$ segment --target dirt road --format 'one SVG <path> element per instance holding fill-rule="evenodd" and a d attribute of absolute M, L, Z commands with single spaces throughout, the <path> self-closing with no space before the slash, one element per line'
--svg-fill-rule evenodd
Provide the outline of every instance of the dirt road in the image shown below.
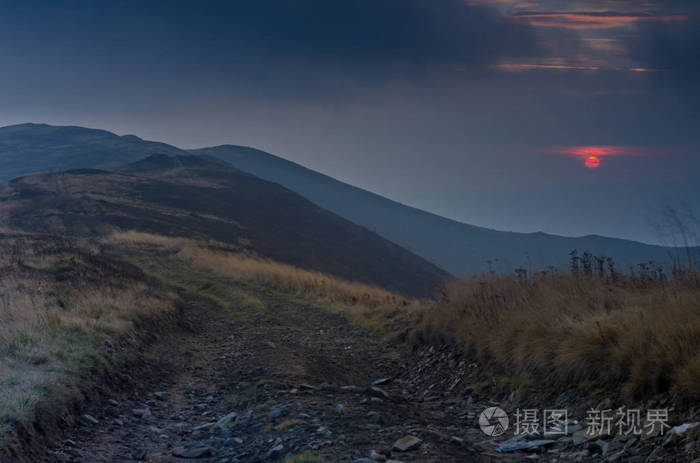
<path fill-rule="evenodd" d="M 60 447 L 47 452 L 46 461 L 74 462 L 191 461 L 221 462 L 292 461 L 347 461 L 481 461 L 463 440 L 466 427 L 474 428 L 474 421 L 447 414 L 441 402 L 416 400 L 398 377 L 405 369 L 405 350 L 385 345 L 378 336 L 351 324 L 342 316 L 306 306 L 272 294 L 259 294 L 266 304 L 264 311 L 238 306 L 227 310 L 196 302 L 190 303 L 183 316 L 187 329 L 158 339 L 144 354 L 144 363 L 129 373 L 135 387 L 109 399 L 81 417 L 81 424 Z"/>

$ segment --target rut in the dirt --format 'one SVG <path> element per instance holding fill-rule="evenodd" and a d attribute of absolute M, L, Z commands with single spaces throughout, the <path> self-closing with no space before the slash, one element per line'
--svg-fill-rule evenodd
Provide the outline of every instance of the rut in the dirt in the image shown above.
<path fill-rule="evenodd" d="M 324 461 L 353 461 L 371 457 L 378 461 L 470 461 L 475 453 L 460 439 L 465 425 L 448 418 L 439 403 L 412 401 L 396 376 L 402 372 L 402 350 L 383 343 L 381 339 L 338 315 L 264 295 L 268 309 L 261 312 L 243 307 L 226 310 L 197 303 L 190 304 L 183 315 L 190 330 L 159 339 L 145 354 L 146 367 L 135 372 L 137 387 L 86 413 L 81 426 L 61 447 L 48 453 L 47 461 L 78 462 L 179 461 L 232 462 L 279 461 L 302 456 L 318 456 Z"/>

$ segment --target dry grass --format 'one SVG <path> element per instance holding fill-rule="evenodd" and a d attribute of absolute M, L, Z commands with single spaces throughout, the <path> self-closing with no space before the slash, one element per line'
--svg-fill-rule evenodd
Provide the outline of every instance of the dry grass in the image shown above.
<path fill-rule="evenodd" d="M 137 319 L 173 310 L 176 300 L 174 296 L 155 289 L 146 282 L 138 270 L 102 256 L 96 243 L 15 234 L 0 236 L 0 341 L 0 421 L 11 421 L 31 418 L 35 405 L 55 385 L 70 382 L 85 369 L 89 369 L 104 352 L 107 346 L 115 346 L 122 335 L 131 331 Z"/>
<path fill-rule="evenodd" d="M 693 283 L 673 282 L 652 282 L 640 285 L 628 279 L 613 284 L 591 277 L 576 277 L 566 274 L 553 274 L 525 281 L 502 277 L 473 278 L 452 283 L 445 290 L 444 298 L 423 314 L 418 331 L 420 340 L 455 342 L 484 359 L 489 359 L 507 367 L 513 377 L 536 378 L 555 387 L 583 386 L 619 388 L 631 397 L 671 391 L 688 398 L 698 398 L 700 394 L 700 288 Z"/>
<path fill-rule="evenodd" d="M 415 341 L 456 344 L 479 357 L 482 363 L 500 366 L 510 379 L 561 390 L 573 387 L 615 389 L 631 396 L 644 396 L 671 391 L 683 397 L 697 399 L 700 395 L 700 287 L 692 282 L 671 281 L 639 283 L 624 277 L 613 283 L 590 277 L 558 273 L 543 275 L 524 281 L 512 278 L 493 276 L 455 281 L 446 286 L 443 299 L 436 301 L 407 300 L 382 289 L 352 282 L 256 257 L 243 249 L 212 243 L 131 232 L 111 236 L 111 242 L 168 249 L 190 268 L 197 269 L 205 274 L 240 281 L 255 281 L 311 297 L 323 305 L 347 314 L 353 321 L 377 330 L 395 332 L 414 325 Z"/>
<path fill-rule="evenodd" d="M 214 275 L 238 281 L 253 281 L 312 297 L 324 306 L 341 311 L 354 320 L 368 327 L 381 331 L 386 325 L 395 323 L 398 317 L 405 320 L 414 316 L 424 305 L 425 301 L 411 300 L 381 288 L 347 280 L 258 257 L 246 249 L 234 247 L 215 242 L 205 242 L 182 238 L 176 238 L 138 232 L 130 231 L 112 234 L 107 241 L 111 243 L 126 243 L 131 245 L 169 248 L 183 261 L 189 266 L 209 272 Z"/>

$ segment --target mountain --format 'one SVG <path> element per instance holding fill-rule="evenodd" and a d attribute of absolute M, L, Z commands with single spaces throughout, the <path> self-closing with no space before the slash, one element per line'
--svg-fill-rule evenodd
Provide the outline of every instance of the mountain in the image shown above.
<path fill-rule="evenodd" d="M 204 157 L 213 164 L 228 165 L 270 182 L 277 183 L 299 194 L 312 202 L 405 248 L 455 275 L 474 273 L 492 269 L 509 272 L 518 267 L 537 269 L 567 264 L 569 251 L 575 249 L 613 257 L 621 269 L 650 260 L 666 262 L 672 249 L 632 241 L 592 235 L 574 238 L 538 233 L 503 232 L 458 222 L 407 206 L 342 182 L 271 154 L 252 148 L 230 145 L 187 151 L 162 143 L 146 141 L 132 135 L 120 136 L 105 131 L 78 127 L 61 127 L 38 124 L 23 124 L 0 129 L 0 184 L 21 175 L 44 170 L 60 171 L 73 168 L 113 169 L 157 153 L 178 156 L 195 155 Z"/>
<path fill-rule="evenodd" d="M 133 135 L 119 136 L 108 131 L 69 126 L 56 126 L 29 123 L 0 128 L 0 183 L 5 183 L 18 176 L 41 171 L 60 171 L 68 169 L 86 167 L 108 169 L 116 168 L 155 153 L 178 155 L 186 154 L 177 148 L 163 143 L 145 141 Z"/>
<path fill-rule="evenodd" d="M 106 234 L 115 229 L 134 230 L 167 235 L 214 240 L 239 246 L 274 260 L 380 286 L 412 296 L 431 296 L 448 275 L 438 268 L 391 242 L 316 205 L 286 188 L 232 168 L 194 156 L 153 155 L 116 172 L 88 168 L 24 176 L 12 181 L 1 197 L 0 212 L 11 227 L 23 230 L 85 236 Z"/>
<path fill-rule="evenodd" d="M 342 182 L 266 152 L 243 146 L 225 145 L 189 151 L 194 154 L 218 158 L 241 170 L 282 185 L 300 194 L 322 207 L 365 227 L 427 259 L 455 275 L 483 272 L 489 269 L 511 272 L 514 268 L 543 269 L 552 266 L 559 267 L 567 265 L 570 251 L 576 249 L 581 253 L 587 249 L 595 254 L 613 257 L 621 269 L 647 261 L 668 262 L 671 249 L 627 240 L 591 235 L 573 238 L 541 233 L 506 232 L 465 224 L 410 207 Z"/>

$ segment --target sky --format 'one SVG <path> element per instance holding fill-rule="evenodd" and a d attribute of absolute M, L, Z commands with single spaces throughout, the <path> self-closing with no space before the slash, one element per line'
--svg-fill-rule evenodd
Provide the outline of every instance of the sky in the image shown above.
<path fill-rule="evenodd" d="M 72 1 L 0 0 L 0 125 L 34 122 L 94 127 L 191 148 L 231 143 L 256 147 L 395 200 L 468 223 L 510 231 L 542 231 L 572 236 L 596 234 L 663 243 L 657 231 L 664 205 L 684 205 L 700 213 L 700 2 L 679 0 L 267 0 Z"/>

